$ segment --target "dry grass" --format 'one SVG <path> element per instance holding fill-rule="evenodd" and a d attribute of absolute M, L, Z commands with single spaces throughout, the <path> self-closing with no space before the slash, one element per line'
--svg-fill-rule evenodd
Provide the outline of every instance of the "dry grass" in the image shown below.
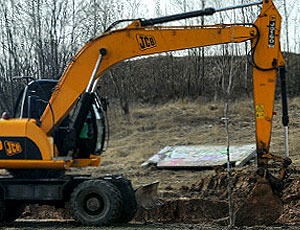
<path fill-rule="evenodd" d="M 118 154 L 115 152 L 124 152 L 121 150 L 129 149 L 129 151 L 141 151 L 146 155 L 141 155 L 140 161 L 145 160 L 166 145 L 180 145 L 221 144 L 226 142 L 226 135 L 224 125 L 222 121 L 224 106 L 221 104 L 209 103 L 203 104 L 196 102 L 186 102 L 180 101 L 156 107 L 151 106 L 134 108 L 129 118 L 125 118 L 117 111 L 111 111 L 112 135 L 110 154 Z M 244 143 L 246 138 L 250 142 L 254 140 L 254 120 L 251 115 L 253 112 L 251 103 L 246 102 L 232 105 L 231 120 L 230 129 L 233 143 Z"/>
<path fill-rule="evenodd" d="M 289 145 L 292 157 L 295 163 L 300 163 L 300 156 L 299 158 L 300 152 L 300 98 L 295 98 L 289 101 L 290 125 L 290 136 L 289 141 L 290 139 L 290 145 Z"/>
<path fill-rule="evenodd" d="M 204 172 L 183 170 L 179 172 L 169 170 L 141 169 L 140 165 L 161 149 L 167 145 L 179 145 L 226 144 L 226 136 L 224 124 L 221 119 L 224 113 L 224 105 L 221 103 L 204 103 L 200 101 L 188 102 L 178 101 L 173 103 L 157 106 L 137 106 L 131 109 L 131 113 L 129 117 L 125 117 L 118 109 L 111 109 L 109 113 L 111 128 L 111 134 L 110 147 L 103 155 L 103 163 L 99 170 L 89 169 L 98 174 L 112 173 L 115 174 L 122 174 L 130 178 L 135 185 L 146 183 L 151 181 L 160 180 L 164 181 L 164 186 L 180 186 L 185 184 L 189 185 L 205 174 Z M 253 103 L 251 99 L 230 104 L 230 136 L 231 144 L 242 144 L 255 143 L 255 127 Z M 292 158 L 295 162 L 299 162 L 298 153 L 300 149 L 299 139 L 300 125 L 300 98 L 290 100 L 290 149 Z M 274 110 L 278 113 L 274 116 L 273 125 L 273 130 L 271 144 L 271 151 L 279 155 L 283 155 L 284 150 L 283 139 L 283 129 L 281 123 L 281 109 L 280 102 L 276 102 Z"/>

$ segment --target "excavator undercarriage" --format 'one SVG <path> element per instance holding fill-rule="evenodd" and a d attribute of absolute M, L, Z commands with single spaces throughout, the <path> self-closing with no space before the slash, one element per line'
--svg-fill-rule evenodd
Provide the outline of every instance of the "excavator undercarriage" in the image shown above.
<path fill-rule="evenodd" d="M 53 205 L 57 207 L 65 207 L 66 204 L 69 204 L 71 208 L 70 210 L 73 217 L 80 222 L 86 225 L 105 225 L 115 223 L 126 223 L 132 219 L 136 213 L 137 207 L 132 186 L 130 181 L 120 176 L 107 176 L 100 178 L 78 175 L 72 175 L 58 178 L 18 178 L 6 176 L 0 178 L 0 182 L 1 186 L 0 190 L 2 195 L 0 203 L 0 222 L 11 222 L 18 218 L 20 214 L 24 211 L 25 205 L 30 204 Z"/>

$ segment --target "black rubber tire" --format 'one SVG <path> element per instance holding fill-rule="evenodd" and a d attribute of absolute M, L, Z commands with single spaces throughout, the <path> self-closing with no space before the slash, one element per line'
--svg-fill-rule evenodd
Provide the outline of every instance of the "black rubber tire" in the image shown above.
<path fill-rule="evenodd" d="M 3 218 L 3 222 L 10 223 L 8 222 L 12 222 L 15 220 L 20 217 L 24 210 L 26 206 L 24 202 L 18 201 L 6 201 L 5 204 L 5 210 Z"/>
<path fill-rule="evenodd" d="M 122 199 L 122 203 L 121 214 L 118 220 L 117 219 L 117 223 L 127 223 L 133 219 L 137 211 L 137 203 L 135 197 L 135 192 L 132 186 L 131 181 L 125 178 L 121 177 L 112 180 L 112 182 L 119 190 L 121 194 Z"/>
<path fill-rule="evenodd" d="M 119 218 L 122 205 L 121 195 L 119 190 L 111 183 L 107 181 L 101 180 L 90 180 L 80 183 L 74 190 L 71 195 L 70 203 L 71 213 L 75 220 L 85 225 L 90 225 L 96 226 L 109 225 L 116 222 L 117 219 Z"/>

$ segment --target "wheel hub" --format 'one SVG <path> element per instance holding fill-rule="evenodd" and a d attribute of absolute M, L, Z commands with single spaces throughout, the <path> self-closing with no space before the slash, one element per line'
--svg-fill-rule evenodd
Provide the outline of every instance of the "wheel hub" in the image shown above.
<path fill-rule="evenodd" d="M 95 193 L 90 193 L 92 194 L 87 195 L 83 202 L 83 208 L 87 214 L 92 215 L 98 215 L 103 211 L 104 207 L 104 201 L 102 197 Z"/>
<path fill-rule="evenodd" d="M 101 206 L 101 202 L 95 197 L 91 197 L 93 198 L 89 198 L 87 201 L 86 206 L 89 211 L 94 212 L 98 210 Z"/>

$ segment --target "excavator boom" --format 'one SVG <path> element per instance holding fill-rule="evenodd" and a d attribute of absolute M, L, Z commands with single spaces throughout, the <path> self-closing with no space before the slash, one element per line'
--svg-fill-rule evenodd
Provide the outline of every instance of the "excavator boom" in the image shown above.
<path fill-rule="evenodd" d="M 205 46 L 235 42 L 243 42 L 247 40 L 255 38 L 257 32 L 255 28 L 250 26 L 234 25 L 193 26 L 185 27 L 181 26 L 177 27 L 141 27 L 140 21 L 136 21 L 126 28 L 106 33 L 88 42 L 71 61 L 63 75 L 50 101 L 55 115 L 55 125 L 60 122 L 68 112 L 77 99 L 86 89 L 100 53 L 100 49 L 105 49 L 106 53 L 102 59 L 101 65 L 97 73 L 97 78 L 109 68 L 117 63 L 130 58 L 146 55 L 170 51 L 186 49 Z M 49 133 L 53 127 L 52 114 L 48 106 L 41 120 L 42 124 L 41 127 L 45 133 Z"/>

